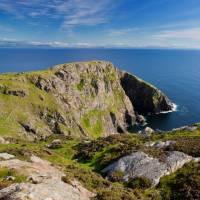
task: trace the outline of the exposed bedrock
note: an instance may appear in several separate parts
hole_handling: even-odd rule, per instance
[[[133,75],[126,72],[120,72],[121,78],[121,84],[126,94],[129,98],[133,105],[136,111],[137,111],[142,114],[150,113],[153,114],[171,110],[173,109],[173,105],[171,101],[159,90],[157,88]]]
[[[127,156],[125,156],[121,158],[117,161],[107,167],[102,171],[107,174],[108,178],[112,176],[113,173],[119,171],[123,173],[124,174],[123,179],[123,181],[127,181],[131,179],[132,178],[140,177],[144,177],[148,178],[151,182],[153,186],[158,184],[161,177],[168,175],[174,172],[185,164],[191,161],[199,161],[199,158],[194,158],[181,152],[175,151],[168,152],[168,154],[166,157],[165,161],[161,161],[157,158],[154,158],[150,156],[143,152],[138,151]]]

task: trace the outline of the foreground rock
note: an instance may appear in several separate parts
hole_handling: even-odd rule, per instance
[[[162,111],[172,110],[171,103],[165,95],[153,86],[130,74],[122,72],[113,66],[112,63],[103,61],[93,61],[91,62],[83,62],[58,65],[50,69],[38,72],[31,72],[8,75],[4,74],[0,76],[0,96],[2,116],[2,130],[11,133],[11,137],[16,134],[32,139],[42,139],[53,133],[93,138],[110,135],[116,133],[122,133],[127,131],[127,129],[138,123],[145,125],[145,120],[140,116],[137,117],[138,113],[158,113]],[[7,123],[8,116],[13,119],[12,123]],[[19,102],[13,105],[12,102]]]
[[[8,160],[14,158],[16,156],[6,153],[0,153],[0,160]]]
[[[71,185],[63,182],[61,179],[64,174],[59,170],[51,165],[49,162],[42,160],[38,157],[32,156],[31,158],[31,162],[22,161],[17,159],[12,159],[4,161],[0,161],[0,167],[4,167],[17,170],[20,174],[20,172],[27,176],[28,178],[27,182],[24,183],[14,184],[4,189],[0,190],[0,199],[13,200],[68,200],[66,199],[75,200],[88,200],[94,195],[87,190],[81,185],[77,181],[73,181]]]
[[[139,177],[145,177],[149,179],[152,183],[153,187],[159,183],[160,178],[166,175],[168,175],[174,172],[185,164],[193,160],[195,161],[199,161],[199,159],[196,159],[181,152],[175,151],[171,151],[167,156],[164,162],[159,161],[159,159],[151,157],[148,155],[142,152],[137,152],[127,156],[123,157],[114,163],[110,165],[103,170],[104,171],[102,172],[107,174],[108,178],[113,176],[112,175],[113,173],[119,171],[123,173],[124,174],[123,179],[123,181],[127,181],[132,178]]]

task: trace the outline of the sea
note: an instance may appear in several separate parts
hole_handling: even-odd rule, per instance
[[[156,115],[146,116],[147,118],[148,125],[154,129],[164,130],[168,130],[195,123],[200,122],[200,50],[186,50],[164,49],[17,49],[15,48],[11,49],[5,48],[0,50],[0,73],[17,72],[40,70],[58,64],[76,61],[103,60],[114,62],[114,65],[121,69],[132,73],[156,86],[166,94],[176,106],[176,110],[173,112]]]

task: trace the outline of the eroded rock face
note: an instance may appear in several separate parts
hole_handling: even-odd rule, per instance
[[[173,109],[173,105],[167,97],[159,90],[150,84],[142,80],[137,77],[126,72],[120,72],[121,78],[121,83],[124,90],[126,94],[129,98],[134,106],[135,110],[136,110],[140,113],[144,114],[151,113],[151,114],[158,113],[166,111],[169,111]]]
[[[152,183],[153,186],[158,184],[161,177],[169,174],[174,172],[185,164],[193,160],[196,161],[196,159],[181,152],[175,151],[171,151],[167,156],[165,162],[163,162],[159,161],[159,159],[148,156],[146,153],[140,152],[133,153],[127,156],[123,157],[114,163],[110,165],[103,170],[103,173],[107,173],[108,179],[112,174],[112,173],[116,171],[120,171],[124,173],[123,181],[127,181],[131,178],[140,177],[145,177],[149,179]]]
[[[122,73],[109,62],[95,61],[94,62],[76,63],[60,65],[52,69],[55,76],[47,79],[40,76],[35,81],[35,85],[46,92],[55,94],[58,103],[62,103],[62,108],[67,112],[72,113],[72,119],[70,119],[70,126],[75,128],[80,134],[85,135],[92,134],[92,129],[96,129],[97,125],[101,129],[101,133],[95,133],[105,136],[109,134],[120,132],[119,133],[126,132],[127,128],[133,126],[136,122],[137,119],[141,119],[141,116],[137,117],[138,114],[134,111],[140,111],[141,108],[147,112],[156,113],[162,111],[171,110],[171,103],[165,95],[154,87],[142,81],[136,77],[131,75],[130,79],[135,81],[126,81],[127,77],[127,73]],[[60,123],[69,126],[69,120],[63,116],[63,120]],[[132,88],[135,92],[131,96],[128,94],[132,93]],[[136,99],[136,102],[132,101],[132,98]],[[59,123],[57,127],[57,133],[59,129]],[[147,107],[147,105],[152,105],[152,107]],[[143,120],[140,124],[144,124]]]
[[[39,158],[34,156],[31,157],[31,162],[22,161],[17,159],[11,159],[4,161],[0,161],[0,167],[4,167],[17,170],[20,174],[20,171],[24,175],[28,176],[28,181],[24,183],[14,184],[4,189],[0,190],[0,199],[13,200],[50,200],[48,199],[55,200],[68,200],[66,199],[75,200],[88,200],[95,195],[89,191],[82,186],[79,182],[75,181],[71,185],[66,183],[61,180],[61,178],[64,174],[59,170],[51,165],[52,164]]]
[[[20,97],[24,97],[29,94],[27,92],[26,90],[15,89],[11,89],[5,85],[0,85],[0,93],[6,94],[7,95],[11,95]]]

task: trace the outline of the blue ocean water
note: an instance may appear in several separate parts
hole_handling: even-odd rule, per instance
[[[52,66],[56,64],[75,61],[83,61],[101,59],[110,61],[120,68],[130,72],[153,84],[166,93],[171,100],[178,105],[178,110],[175,112],[148,117],[149,126],[155,129],[167,130],[189,124],[200,122],[200,51],[194,50],[176,50],[126,49],[48,49],[0,49],[0,73],[11,72],[18,72],[43,69]]]

